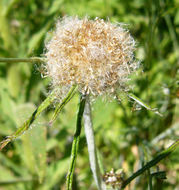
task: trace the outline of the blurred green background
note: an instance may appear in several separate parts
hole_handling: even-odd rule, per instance
[[[132,92],[153,108],[158,108],[163,117],[149,111],[132,101],[122,96],[120,102],[103,100],[99,98],[93,103],[92,107],[96,142],[104,171],[123,169],[127,177],[148,161],[161,150],[169,146],[179,135],[179,52],[179,0],[173,0],[57,0],[0,0],[0,57],[20,57],[43,56],[45,43],[49,38],[57,19],[65,15],[77,15],[81,17],[87,15],[93,18],[97,17],[108,19],[113,22],[125,23],[137,43],[135,55],[141,63],[140,69],[130,82],[133,87]],[[59,116],[53,126],[48,125],[54,110],[54,105],[49,109],[32,125],[32,129],[27,132],[20,138],[9,144],[0,154],[0,190],[48,190],[65,189],[65,181],[69,163],[72,139],[74,131],[78,104],[78,96],[75,96]],[[50,79],[41,78],[41,69],[40,64],[24,63],[0,63],[0,140],[15,131],[45,98],[49,92]],[[179,189],[179,149],[169,157],[134,181],[125,190],[148,190],[150,173],[158,171],[166,171],[167,177],[166,181],[153,176],[153,189],[175,190]],[[90,169],[85,137],[82,130],[81,139],[74,180],[74,190],[96,189]]]

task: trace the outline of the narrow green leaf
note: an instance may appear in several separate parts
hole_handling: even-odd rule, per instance
[[[148,110],[149,110],[162,117],[163,115],[160,113],[159,112],[157,108],[151,108],[150,106],[145,103],[140,99],[133,94],[131,93],[128,94],[129,98],[131,98],[132,99],[142,106]]]
[[[170,146],[166,149],[160,153],[152,160],[147,163],[140,169],[134,173],[128,178],[123,182],[122,188],[125,188],[130,182],[143,173],[147,170],[154,166],[163,159],[170,155],[170,154],[178,148],[179,144],[179,139],[176,141]]]

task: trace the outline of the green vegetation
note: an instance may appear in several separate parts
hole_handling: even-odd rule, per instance
[[[99,98],[92,103],[92,114],[98,157],[100,161],[100,170],[104,174],[114,168],[114,172],[123,168],[124,176],[124,182],[123,186],[127,185],[132,178],[143,172],[139,177],[128,185],[128,189],[134,190],[155,189],[173,190],[179,188],[179,148],[169,155],[178,146],[179,126],[179,72],[179,47],[178,43],[179,29],[179,4],[178,0],[88,0],[29,0],[25,1],[19,0],[0,0],[0,58],[24,58],[35,57],[29,61],[26,59],[13,61],[9,59],[5,62],[0,61],[0,142],[6,137],[3,146],[9,143],[0,153],[0,190],[29,190],[33,189],[42,190],[48,190],[65,189],[66,178],[70,164],[70,159],[73,137],[76,125],[79,96],[74,86],[61,104],[54,100],[53,92],[50,87],[50,80],[43,77],[41,64],[44,60],[37,57],[43,57],[44,45],[50,38],[57,19],[65,15],[77,15],[81,17],[88,15],[92,18],[99,17],[105,19],[109,18],[111,22],[120,22],[125,23],[137,42],[136,52],[136,58],[141,61],[140,70],[132,76],[130,82],[133,88],[130,94],[118,94],[118,100],[103,99]],[[79,143],[77,160],[75,155],[76,163],[73,181],[73,190],[97,189],[90,168],[87,146],[83,128],[82,126],[80,141],[78,134],[75,143]],[[81,118],[78,114],[78,122],[76,126],[80,127]],[[175,140],[175,144],[169,147]],[[40,114],[47,107],[46,111]],[[72,153],[76,154],[73,148]],[[108,186],[110,190],[113,186]],[[53,105],[49,106],[53,101]],[[143,170],[139,170],[143,166]],[[36,116],[39,116],[35,121]]]

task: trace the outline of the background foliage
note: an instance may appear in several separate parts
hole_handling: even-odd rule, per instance
[[[179,27],[179,0],[173,0],[60,0],[0,0],[0,57],[26,57],[43,55],[45,42],[50,38],[51,32],[58,18],[65,15],[76,15],[83,16],[88,15],[92,18],[100,17],[105,19],[109,18],[112,22],[125,22],[137,42],[136,56],[141,62],[141,68],[137,75],[132,77],[133,93],[154,108],[158,108],[163,118],[141,107],[132,101],[121,95],[121,101],[104,101],[98,98],[93,104],[93,116],[96,142],[104,171],[110,171],[113,167],[116,171],[122,167],[127,176],[147,162],[159,151],[169,146],[179,133],[179,99],[179,76],[178,72],[179,62],[179,47],[178,43]],[[75,96],[62,112],[55,123],[50,127],[49,122],[54,111],[53,106],[49,109],[32,125],[32,129],[20,138],[7,146],[0,154],[0,190],[26,190],[30,189],[47,190],[65,189],[65,177],[68,170],[72,138],[74,132],[78,101],[79,97]],[[27,118],[44,99],[49,92],[49,79],[41,77],[39,64],[25,63],[0,63],[0,140],[9,135]],[[166,171],[167,177],[166,181],[153,176],[153,189],[173,190],[179,188],[179,151],[177,151],[168,158],[162,161],[157,168],[153,168],[133,182],[125,189],[148,189],[149,180],[152,172],[161,171]],[[74,189],[96,189],[90,168],[85,138],[83,131],[80,143],[80,151],[78,156],[74,182]]]

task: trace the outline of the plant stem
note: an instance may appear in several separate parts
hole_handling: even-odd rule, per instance
[[[25,132],[29,129],[31,125],[34,121],[42,112],[43,111],[49,106],[53,103],[56,98],[56,89],[54,89],[51,93],[40,105],[32,114],[29,118],[29,119],[25,121],[22,125],[22,126],[19,127],[16,132],[15,132],[11,135],[7,137],[4,141],[0,142],[0,151],[10,142],[15,139],[22,135]],[[58,108],[55,113],[55,114],[59,114],[60,112],[64,107],[71,99],[73,97],[76,86],[72,86],[67,95],[59,104],[57,107]]]
[[[90,104],[89,97],[87,97],[83,116],[84,120],[84,124],[85,134],[87,142],[89,155],[90,164],[94,179],[98,188],[98,190],[101,190],[102,188],[102,182],[100,172],[97,156],[97,154],[95,144],[94,134],[92,121],[91,114],[91,109]]]
[[[33,63],[38,62],[45,62],[45,58],[37,57],[32,57],[30,58],[0,58],[0,62],[12,63],[25,62],[29,62]]]
[[[123,182],[122,188],[125,188],[130,182],[143,173],[150,168],[154,166],[160,161],[165,158],[173,152],[177,147],[178,145],[179,147],[179,138],[178,140],[165,150],[163,151],[157,156],[152,160],[150,161],[140,169],[127,179]]]
[[[150,172],[150,168],[148,171],[148,176],[149,180],[148,178],[149,182],[148,187],[149,190],[153,190],[152,181],[152,176]]]
[[[75,166],[75,164],[77,156],[79,144],[80,136],[82,125],[82,118],[84,110],[86,99],[86,97],[81,95],[80,100],[79,110],[78,113],[77,117],[76,130],[74,136],[73,142],[72,145],[71,156],[71,160],[66,182],[67,190],[72,190],[73,175]]]

